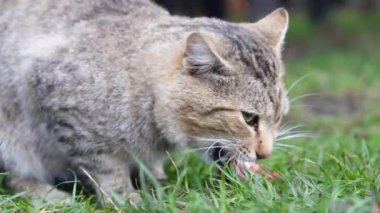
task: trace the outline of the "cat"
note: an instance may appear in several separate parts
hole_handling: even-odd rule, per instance
[[[77,179],[88,193],[100,195],[103,191],[128,196],[134,189],[129,176],[137,158],[144,162],[157,178],[164,179],[165,175],[162,167],[168,152],[180,151],[187,148],[223,150],[225,159],[239,163],[248,163],[267,157],[271,154],[281,120],[288,110],[288,101],[282,78],[284,74],[281,53],[288,25],[288,12],[281,7],[255,23],[232,23],[212,18],[190,18],[170,15],[166,10],[147,0],[69,0],[65,1],[49,0],[0,0],[0,155],[2,168],[8,172],[7,183],[15,192],[26,191],[32,196],[41,197],[53,186]],[[65,197],[67,193],[55,188],[46,199]]]

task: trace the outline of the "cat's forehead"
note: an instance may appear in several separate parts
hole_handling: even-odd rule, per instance
[[[282,91],[277,83],[273,82],[270,84],[265,84],[263,82],[252,77],[248,77],[244,78],[237,79],[237,86],[234,91],[230,98],[236,103],[238,104],[241,110],[248,111],[260,114],[273,115],[275,107],[281,100],[279,100],[279,95]]]
[[[243,33],[236,32],[236,33],[229,36],[229,42],[226,46],[228,54],[225,55],[225,59],[231,66],[230,70],[234,76],[234,83],[236,87],[233,94],[234,98],[239,104],[242,109],[264,114],[273,114],[275,106],[280,101],[278,97],[280,92],[279,85],[280,82],[281,62],[276,56],[271,48],[264,43],[260,42],[260,39],[253,38]]]
[[[260,37],[256,38],[246,35],[246,33],[236,33],[236,36],[228,36],[229,42],[225,45],[225,49],[226,53],[224,56],[227,62],[231,64],[236,67],[232,71],[245,75],[250,75],[256,78],[261,81],[266,80],[275,81],[279,76],[280,70],[280,59],[276,55],[273,48],[266,44]]]
[[[264,85],[264,83],[255,79],[249,78],[244,79],[239,79],[239,85],[235,92],[235,100],[241,108],[241,110],[253,112],[260,114],[273,115],[275,110],[275,106],[280,102],[279,97],[280,90],[278,85],[274,82],[269,85]]]
[[[276,55],[273,47],[269,45],[261,35],[250,32],[235,24],[227,24],[221,28],[215,29],[219,34],[220,39],[218,43],[221,56],[229,66],[229,71],[231,75],[230,79],[222,87],[228,99],[236,103],[241,109],[262,114],[273,115],[276,107],[281,101],[281,95],[282,91],[280,83],[282,65],[280,58]]]
[[[278,104],[281,104],[282,91],[281,87],[278,83],[274,82],[270,84],[265,84],[261,81],[252,76],[232,76],[227,79],[222,80],[218,83],[214,82],[214,86],[215,94],[225,100],[230,104],[242,110],[264,115],[273,116],[276,112],[276,108]]]
[[[271,45],[269,45],[263,35],[257,32],[250,32],[235,24],[227,24],[221,27],[219,25],[213,26],[212,30],[215,37],[218,42],[217,43],[218,54],[230,65],[231,71],[236,74],[251,75],[261,81],[275,81],[279,76],[280,70],[280,59]]]

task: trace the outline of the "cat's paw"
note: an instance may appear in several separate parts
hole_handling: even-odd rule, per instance
[[[140,203],[141,205],[142,199],[139,193],[135,192],[130,192],[132,193],[129,193],[127,197],[128,201],[132,206],[137,207]]]
[[[166,180],[167,178],[166,174],[164,170],[164,161],[162,160],[158,160],[155,162],[150,164],[151,171],[154,176],[157,180],[162,181]]]
[[[159,168],[161,169],[153,169],[152,172],[156,179],[160,181],[163,181],[167,179],[167,177],[163,168]]]
[[[11,190],[15,192],[23,192],[26,197],[30,198],[32,204],[37,206],[38,205],[43,205],[59,203],[60,204],[70,204],[73,200],[71,195],[63,191],[59,190],[53,186],[31,179],[27,179],[15,176],[7,177],[6,184]]]

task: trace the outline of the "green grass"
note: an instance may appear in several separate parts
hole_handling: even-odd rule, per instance
[[[337,14],[336,22],[350,37],[345,45],[339,44],[335,46],[318,35],[319,29],[312,28],[301,18],[297,19],[290,29],[289,49],[298,45],[298,40],[303,43],[300,48],[308,51],[286,57],[287,74],[285,80],[288,86],[301,78],[300,82],[295,86],[289,94],[291,98],[310,93],[315,95],[294,101],[288,120],[295,124],[304,124],[303,130],[312,131],[315,137],[283,142],[293,147],[282,149],[276,149],[272,157],[262,162],[262,166],[267,170],[279,172],[281,178],[271,181],[257,175],[246,181],[239,181],[228,171],[224,171],[220,180],[214,177],[215,165],[208,166],[195,154],[172,156],[174,160],[168,160],[166,168],[169,178],[164,184],[147,179],[147,186],[142,189],[143,203],[136,209],[127,203],[119,209],[124,212],[300,212],[370,212],[380,206],[380,94],[380,58],[379,43],[375,42],[380,36],[380,32],[374,30],[367,32],[366,27],[378,24],[379,18],[369,15],[361,15],[344,12],[341,16]],[[0,189],[0,212],[35,212],[42,211],[93,212],[100,211],[88,201],[75,202],[69,206],[59,204],[34,206],[26,199],[20,198],[21,194],[11,195]],[[372,42],[371,48],[361,48],[351,40],[362,35],[370,39],[366,42]],[[116,212],[115,207],[109,204],[101,212]],[[312,44],[306,44],[309,36]],[[319,41],[320,47],[312,43]],[[325,108],[331,108],[327,113]]]

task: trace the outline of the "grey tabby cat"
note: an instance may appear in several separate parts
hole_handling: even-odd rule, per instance
[[[224,152],[224,157],[238,165],[252,163],[271,154],[281,119],[288,109],[288,103],[282,81],[284,72],[281,60],[281,48],[288,25],[288,15],[285,9],[278,9],[258,22],[235,24],[216,19],[172,16],[165,10],[147,0],[0,0],[0,154],[2,167],[9,173],[8,184],[15,191],[28,191],[34,196],[43,196],[52,186],[77,178],[89,192],[99,194],[98,188],[124,195],[133,191],[130,174],[136,156],[148,165],[158,178],[165,178],[162,166],[168,151],[182,150],[187,147],[205,149],[210,146]],[[65,192],[55,189],[49,198],[65,196]]]

